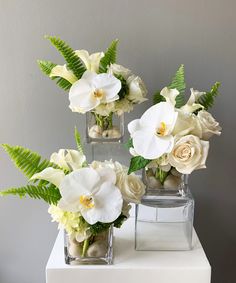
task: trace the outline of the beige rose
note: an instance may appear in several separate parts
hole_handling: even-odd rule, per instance
[[[221,133],[221,129],[222,129],[219,124],[210,113],[204,110],[200,110],[202,111],[199,111],[197,116],[202,128],[202,138],[205,140],[209,140],[210,137],[215,134],[216,135],[220,135]]]
[[[132,75],[128,78],[127,82],[129,87],[129,93],[127,97],[128,99],[134,103],[141,103],[147,100],[146,98],[145,98],[147,94],[147,90],[145,85],[143,81],[142,81],[140,77],[133,75]]]
[[[117,174],[117,180],[116,185],[120,190],[122,194],[123,198],[126,202],[136,203],[140,203],[141,199],[145,192],[145,186],[139,177],[138,177],[134,174],[127,175],[127,173],[126,172],[122,172],[119,174]]]
[[[191,135],[187,135],[176,140],[175,144],[172,151],[169,156],[169,161],[172,166],[176,168],[176,170],[183,174],[190,174],[192,171],[203,168],[206,168],[205,164],[208,153],[209,146],[209,142],[207,141],[200,140],[197,136]]]
[[[75,170],[81,168],[86,160],[86,159],[85,155],[84,155],[78,151],[74,150],[66,149],[60,149],[57,154],[56,152],[51,155],[50,162],[52,162],[56,164],[60,167],[66,170]]]
[[[127,78],[132,75],[132,74],[130,70],[126,68],[121,65],[115,64],[111,64],[108,70],[108,74],[109,73],[113,75],[121,75],[125,80],[129,79]]]

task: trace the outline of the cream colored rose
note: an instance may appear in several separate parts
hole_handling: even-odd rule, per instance
[[[133,110],[133,103],[128,100],[127,98],[122,98],[124,99],[115,102],[115,107],[114,112],[119,116],[126,112],[127,113],[128,113]]]
[[[205,140],[209,140],[210,137],[215,134],[216,135],[220,135],[221,133],[221,129],[222,129],[219,124],[210,113],[204,110],[200,110],[202,111],[199,111],[197,116],[202,128],[202,138]]]
[[[200,140],[197,136],[191,135],[187,135],[176,140],[175,144],[172,151],[169,156],[169,161],[172,166],[176,168],[176,170],[183,174],[190,174],[192,171],[203,168],[206,168],[205,164],[208,153],[209,146],[209,142],[207,141]]]
[[[178,111],[178,115],[173,132],[171,133],[175,136],[183,136],[191,134],[199,137],[200,139],[202,136],[202,128],[199,120],[195,114],[190,113],[186,113],[181,110],[176,110]]]
[[[127,97],[128,99],[134,103],[141,103],[147,100],[146,98],[145,98],[147,94],[147,90],[145,85],[143,81],[142,81],[140,77],[133,75],[132,75],[127,79],[127,83],[129,87],[129,93]]]
[[[117,180],[116,185],[120,190],[122,194],[123,198],[126,202],[136,203],[140,203],[141,199],[145,192],[145,186],[141,180],[134,174],[127,175],[127,173],[125,172],[121,172],[121,173],[117,175]]]
[[[113,102],[108,103],[104,104],[104,103],[99,105],[95,108],[95,112],[100,115],[104,116],[108,116],[111,112],[114,112],[115,108],[115,103]]]
[[[86,159],[85,155],[84,155],[78,151],[74,150],[66,149],[60,149],[57,154],[56,152],[51,155],[50,162],[52,162],[56,164],[60,167],[66,170],[75,170],[81,168],[86,160]]]

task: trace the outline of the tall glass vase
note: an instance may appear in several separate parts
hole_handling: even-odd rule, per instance
[[[153,180],[147,176],[148,170],[143,170],[143,180],[147,186],[146,193],[142,199],[141,204],[136,205],[135,226],[135,250],[188,250],[192,249],[193,218],[194,218],[194,200],[189,189],[188,182],[188,176],[186,175],[181,176],[179,184],[176,181],[176,187],[170,185],[165,188],[163,187],[155,188]]]
[[[107,116],[103,116],[91,111],[86,113],[86,134],[87,142],[90,143],[94,143],[121,142],[123,141],[124,133],[124,114],[123,114],[119,116],[113,113],[111,113]]]

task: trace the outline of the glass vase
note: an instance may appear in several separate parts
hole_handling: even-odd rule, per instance
[[[86,134],[87,142],[90,143],[94,143],[121,142],[123,141],[124,133],[124,114],[123,114],[119,116],[113,113],[111,113],[107,116],[103,116],[91,111],[86,113]]]
[[[147,171],[143,170],[143,180],[147,187],[146,192],[141,201],[141,204],[136,205],[135,218],[135,250],[144,250],[148,251],[153,250],[188,250],[192,249],[192,239],[194,212],[194,200],[189,189],[188,182],[188,176],[186,175],[181,176],[181,182],[176,187],[164,188],[153,188],[153,182],[150,184],[147,177]]]
[[[82,242],[78,242],[74,237],[70,235],[66,232],[64,234],[64,242],[65,260],[66,264],[73,265],[85,265],[83,264],[92,265],[97,264],[101,265],[112,264],[113,256],[113,225],[109,229],[96,235],[97,236],[91,236],[86,240]]]

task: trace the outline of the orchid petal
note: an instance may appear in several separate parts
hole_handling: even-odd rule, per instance
[[[133,134],[137,131],[141,129],[140,124],[140,119],[136,119],[132,121],[128,124],[128,130],[131,136],[131,138]]]
[[[176,89],[170,89],[167,87],[166,87],[162,89],[160,93],[160,94],[167,100],[165,101],[173,105],[174,107],[176,103],[176,98],[178,94],[179,96],[179,91]]]
[[[110,168],[100,168],[96,170],[100,176],[102,182],[106,182],[106,181],[111,183],[114,184],[116,183],[116,175],[114,171]]]
[[[174,143],[174,138],[171,136],[160,137],[156,135],[149,131],[140,130],[140,131],[135,132],[133,136],[133,143],[135,152],[141,156],[147,159],[154,159],[158,158],[165,153],[167,153],[171,151],[173,147]]]

